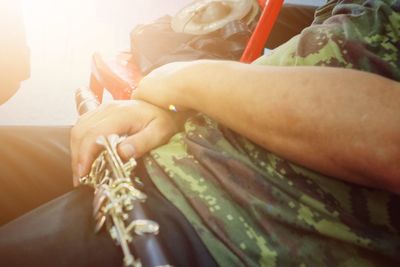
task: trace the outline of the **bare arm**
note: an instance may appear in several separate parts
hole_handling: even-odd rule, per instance
[[[218,61],[201,61],[196,63],[171,65],[156,71],[142,81],[135,97],[163,107],[173,104],[203,112],[225,125],[266,148],[292,161],[326,174],[353,182],[387,189],[396,192],[400,192],[400,84],[376,75],[357,71],[334,68],[308,67],[271,67],[241,64],[236,62]]]

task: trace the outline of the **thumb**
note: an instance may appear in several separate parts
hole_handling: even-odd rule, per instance
[[[165,132],[157,126],[157,123],[151,123],[140,131],[126,138],[118,147],[118,152],[123,160],[127,160],[132,157],[139,158],[149,151],[167,142],[170,136],[169,136],[161,132]]]

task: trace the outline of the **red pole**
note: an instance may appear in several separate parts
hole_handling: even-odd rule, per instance
[[[263,10],[258,23],[252,35],[240,60],[242,62],[246,63],[250,63],[259,57],[264,50],[264,46],[278,17],[279,13],[284,1],[282,0],[258,0],[259,3]]]

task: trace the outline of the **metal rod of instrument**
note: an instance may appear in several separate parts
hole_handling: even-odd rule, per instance
[[[131,244],[135,253],[139,258],[142,266],[156,267],[166,266],[170,266],[171,261],[168,259],[166,251],[163,248],[160,239],[156,235],[150,234],[144,234],[142,235],[136,235],[133,240]],[[75,91],[76,108],[79,114],[82,115],[87,112],[91,111],[97,108],[100,104],[97,98],[94,94],[89,88],[85,87],[80,87]],[[148,219],[148,216],[146,212],[143,204],[139,201],[134,201],[134,208],[131,212],[129,217],[133,217],[133,220]]]

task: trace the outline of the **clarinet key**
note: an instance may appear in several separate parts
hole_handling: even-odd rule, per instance
[[[99,212],[100,212],[103,207],[105,206],[107,198],[105,194],[100,194],[100,191],[97,195],[96,193],[93,202],[93,216],[94,216]]]
[[[101,215],[96,221],[95,229],[95,233],[97,233],[102,229],[104,225],[106,220],[106,216],[105,215]]]
[[[159,224],[151,220],[139,219],[138,220],[134,220],[128,227],[129,231],[133,228],[134,232],[138,235],[149,234],[158,234],[159,230]]]

